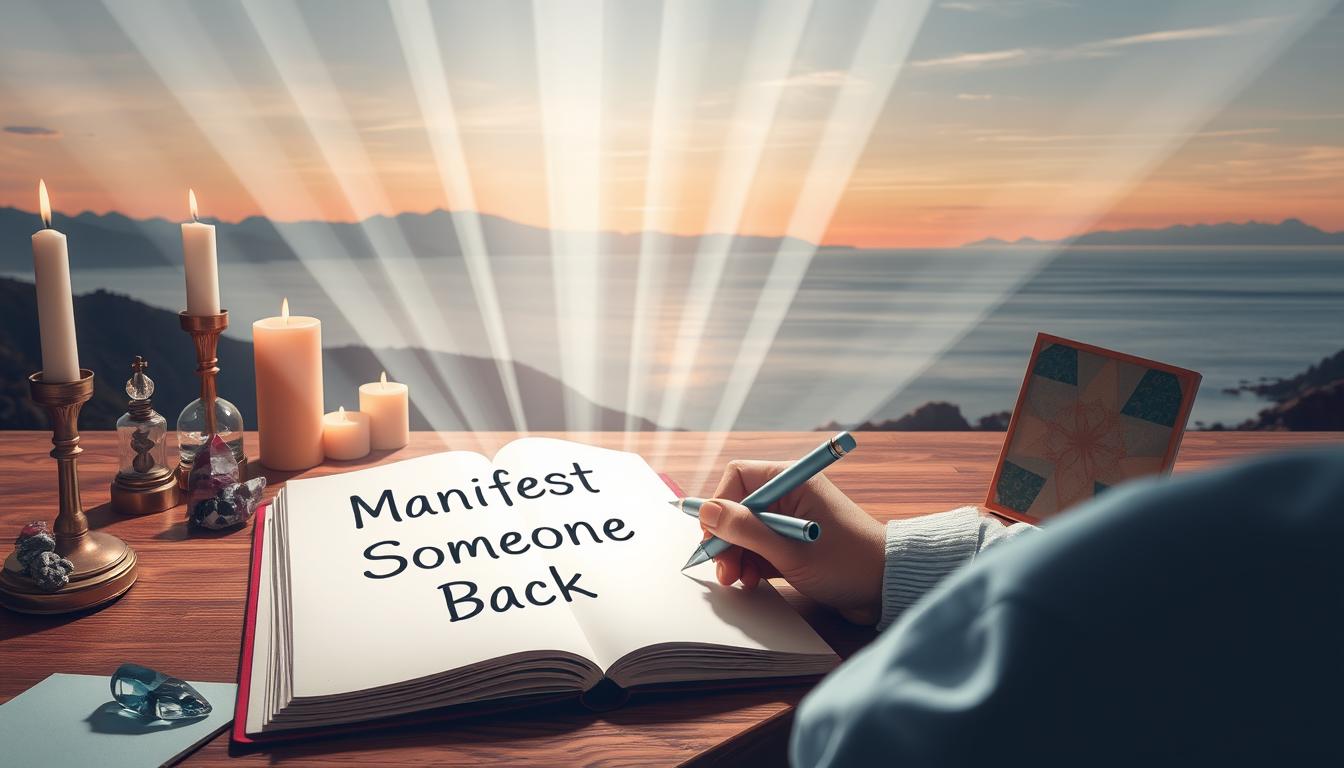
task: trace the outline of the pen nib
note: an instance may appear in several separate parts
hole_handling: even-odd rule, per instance
[[[671,500],[666,503],[675,508],[681,508],[681,500]]]
[[[709,559],[706,555],[702,547],[697,547],[690,558],[681,570],[684,571],[696,565],[703,563]]]

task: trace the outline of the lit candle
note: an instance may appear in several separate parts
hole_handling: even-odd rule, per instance
[[[32,244],[42,360],[42,378],[44,382],[54,383],[78,381],[81,377],[78,359],[72,293],[66,235],[51,228],[51,207],[44,180],[39,180],[40,213],[44,228],[32,236]]]
[[[286,298],[282,304],[281,315],[253,322],[253,335],[260,459],[262,464],[270,469],[296,471],[319,465],[323,458],[323,382],[321,336],[321,322],[316,318],[290,315]]]
[[[192,220],[181,225],[185,271],[187,302],[187,315],[204,316],[220,314],[220,305],[215,230],[213,225],[199,222],[197,202],[193,190],[189,190],[189,204]]]
[[[362,458],[370,453],[370,415],[359,412],[347,412],[341,406],[337,412],[326,414],[323,418],[323,430],[322,441],[325,457],[331,460],[352,460]]]
[[[384,370],[378,382],[364,384],[359,387],[360,410],[371,418],[371,445],[374,450],[391,450],[403,447],[409,443],[409,417],[408,388],[405,384],[387,381],[387,376]]]

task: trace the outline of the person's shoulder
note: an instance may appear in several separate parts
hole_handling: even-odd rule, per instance
[[[1193,575],[1233,566],[1242,570],[1268,564],[1260,554],[1268,547],[1305,546],[1303,542],[1316,540],[1336,546],[1344,537],[1344,516],[1337,511],[1344,506],[1344,447],[1274,453],[1209,470],[1120,484],[1044,525],[1039,533],[1021,537],[1010,546],[994,547],[943,586],[950,590],[960,584],[983,579],[981,599],[987,604],[1016,596],[1033,603],[1049,602],[1062,611],[1085,607],[1101,595],[1131,594],[1146,584],[1189,583]]]

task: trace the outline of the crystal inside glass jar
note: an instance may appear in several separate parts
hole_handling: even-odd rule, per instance
[[[167,420],[158,412],[151,412],[146,420],[138,420],[129,413],[122,415],[117,422],[119,453],[119,463],[118,470],[121,474],[143,476],[155,474],[157,470],[167,468],[166,438]]]
[[[154,383],[144,372],[148,365],[138,356],[132,365],[132,377],[126,382],[125,390],[130,399],[129,410],[119,418],[116,424],[118,436],[119,474],[132,478],[142,478],[161,475],[169,470],[167,463],[166,442],[167,422],[163,416],[152,409],[151,398],[154,391]]]
[[[197,452],[209,441],[210,433],[206,417],[205,403],[199,398],[186,405],[177,419],[177,436],[180,463],[188,468]],[[215,432],[224,440],[240,463],[245,460],[244,445],[244,424],[242,415],[238,408],[222,397],[215,397]]]

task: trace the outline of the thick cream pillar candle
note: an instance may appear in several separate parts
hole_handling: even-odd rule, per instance
[[[374,450],[391,450],[403,447],[409,443],[409,409],[407,384],[388,382],[385,370],[379,382],[363,384],[359,388],[360,411],[368,415],[371,421],[371,445]]]
[[[198,222],[197,202],[193,190],[189,190],[189,204],[192,221],[181,224],[187,299],[187,315],[206,316],[220,314],[215,226]]]
[[[253,323],[253,337],[257,400],[257,415],[261,464],[271,469],[295,471],[314,467],[323,461],[323,392],[321,324],[317,318],[289,315],[288,299],[284,299],[280,316],[261,319]]]
[[[368,414],[357,412],[347,412],[341,406],[337,412],[326,414],[323,418],[323,435],[322,439],[325,457],[330,460],[352,460],[366,457],[370,451],[370,418]]]
[[[32,236],[32,244],[42,360],[42,378],[44,382],[55,383],[76,381],[81,378],[77,350],[72,293],[66,235],[51,228],[51,208],[44,180],[39,181],[40,210],[44,228]]]

